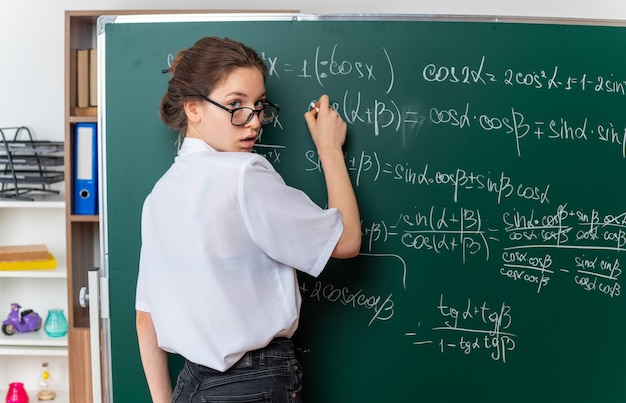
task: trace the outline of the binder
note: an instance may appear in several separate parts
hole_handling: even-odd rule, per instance
[[[97,49],[93,48],[89,50],[89,107],[96,107],[98,104],[98,98],[97,75]]]
[[[89,49],[80,49],[75,52],[77,52],[77,72],[76,70],[77,78],[77,107],[89,107]]]
[[[97,123],[77,123],[75,126],[74,182],[73,213],[79,215],[94,215],[98,213],[98,197],[97,193],[98,185],[97,180],[98,176],[97,169]]]

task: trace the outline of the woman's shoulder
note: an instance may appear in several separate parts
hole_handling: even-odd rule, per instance
[[[218,153],[220,161],[225,164],[236,166],[241,169],[267,169],[274,170],[274,169],[270,162],[263,156],[252,152],[248,153],[242,152],[229,152],[225,153]]]
[[[254,152],[218,152],[202,140],[194,138],[186,138],[183,143],[179,151],[178,160],[189,160],[195,163],[216,164],[234,166],[255,166],[273,168],[268,160],[263,156]]]

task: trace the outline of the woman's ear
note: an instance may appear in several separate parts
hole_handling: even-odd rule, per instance
[[[191,101],[186,101],[183,103],[183,107],[189,121],[191,122],[195,122],[196,123],[200,121],[200,109],[199,102],[196,100],[189,100]]]

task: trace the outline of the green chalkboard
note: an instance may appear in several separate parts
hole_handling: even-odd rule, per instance
[[[265,128],[256,151],[268,157],[289,184],[303,189],[320,205],[327,203],[322,173],[302,116],[311,101],[326,92],[349,126],[345,155],[360,206],[364,241],[358,258],[331,262],[320,278],[300,277],[303,302],[301,325],[296,338],[305,372],[305,398],[308,403],[367,402],[623,402],[626,398],[626,298],[621,291],[621,273],[626,264],[626,188],[622,182],[626,164],[626,28],[558,23],[435,20],[378,16],[309,18],[305,17],[208,21],[135,22],[119,19],[104,25],[104,108],[102,128],[105,157],[105,220],[111,307],[112,382],[114,401],[148,401],[134,333],[134,295],[140,243],[140,212],[143,199],[174,158],[176,137],[159,122],[156,109],[169,77],[161,73],[176,52],[206,35],[230,36],[259,50],[268,64],[267,96],[282,107],[277,124]]]

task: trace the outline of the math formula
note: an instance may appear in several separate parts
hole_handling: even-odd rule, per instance
[[[506,363],[508,355],[515,350],[517,335],[511,332],[513,328],[513,319],[511,307],[504,303],[492,307],[485,301],[474,302],[470,297],[462,305],[456,306],[449,303],[442,294],[436,307],[441,321],[432,327],[422,330],[422,323],[418,324],[417,329],[405,332],[405,336],[411,340],[412,344],[421,348],[436,346],[441,353],[461,352],[466,355],[477,354],[487,354],[492,360]],[[433,335],[429,339],[427,335]]]
[[[521,87],[533,91],[566,92],[574,94],[603,93],[626,98],[626,76],[619,78],[611,72],[593,77],[585,72],[566,73],[558,66],[538,67],[531,71],[520,71],[508,66],[499,71],[493,70],[486,56],[478,56],[475,61],[453,66],[441,65],[434,62],[416,66],[414,73],[407,77],[397,77],[395,57],[385,46],[358,57],[346,56],[346,45],[335,44],[311,48],[308,56],[300,60],[284,60],[267,52],[262,54],[269,67],[269,75],[279,81],[289,77],[305,81],[313,80],[320,88],[349,82],[359,88],[374,83],[379,87],[378,93],[350,88],[340,90],[332,100],[334,107],[349,125],[354,126],[360,132],[380,135],[405,137],[418,132],[425,125],[443,125],[455,130],[477,130],[496,138],[503,136],[510,139],[512,150],[520,158],[527,144],[532,141],[544,144],[551,142],[596,142],[610,144],[622,157],[626,159],[626,127],[611,120],[598,121],[589,116],[577,114],[572,116],[550,115],[549,111],[542,111],[541,115],[534,114],[521,105],[497,103],[488,110],[482,105],[477,107],[470,99],[451,101],[447,104],[436,103],[429,105],[422,102],[408,103],[393,96],[397,83],[406,80],[419,84],[473,86],[510,89]]]
[[[528,316],[549,314],[554,307],[574,303],[597,309],[597,315],[622,303],[622,270],[626,257],[626,216],[620,179],[626,167],[626,120],[612,107],[626,102],[626,73],[601,65],[591,71],[577,63],[548,60],[498,60],[490,53],[428,54],[409,58],[392,44],[374,44],[361,54],[339,40],[328,43],[309,42],[296,52],[280,56],[269,50],[263,52],[270,80],[308,89],[301,102],[289,101],[288,107],[305,113],[312,98],[328,92],[333,110],[346,122],[348,135],[344,151],[345,163],[361,208],[362,259],[367,258],[363,266],[379,268],[391,281],[374,286],[331,277],[300,282],[300,290],[307,303],[329,304],[342,312],[351,312],[365,328],[396,328],[401,320],[405,337],[416,350],[435,349],[445,357],[456,353],[471,359],[479,355],[503,364],[508,362],[526,339],[525,329],[515,329],[515,323],[529,323]],[[304,121],[280,117],[261,132],[256,151],[303,184],[323,181],[324,167],[313,142],[309,142]],[[431,316],[412,315],[413,303],[427,306]],[[287,141],[292,135],[307,138],[307,145],[296,148]],[[536,312],[519,301],[548,301]],[[297,161],[297,173],[288,165],[287,160]],[[328,201],[325,195],[317,200],[325,208]],[[406,296],[427,292],[414,300]]]

